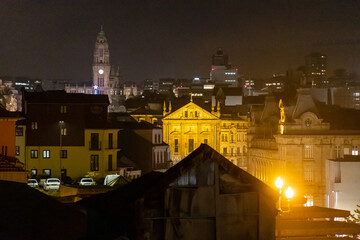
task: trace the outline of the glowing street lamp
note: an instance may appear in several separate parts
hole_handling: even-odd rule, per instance
[[[294,196],[294,192],[292,188],[290,187],[289,186],[285,193],[287,198],[290,199]]]
[[[283,181],[280,177],[280,175],[275,182],[275,185],[278,189],[279,187],[280,193],[281,195],[281,190],[283,185]]]
[[[275,186],[279,189],[280,194],[279,199],[279,204],[278,202],[279,208],[279,210],[282,211],[281,206],[281,195],[282,191],[283,181],[280,177],[280,175],[275,182]]]
[[[288,188],[285,193],[285,194],[288,199],[288,211],[290,211],[290,200],[293,198],[294,194],[294,190],[290,187],[288,187]]]

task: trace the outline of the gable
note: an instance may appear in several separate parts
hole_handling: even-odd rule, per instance
[[[191,119],[204,120],[218,120],[219,118],[192,102],[191,102],[178,109],[174,112],[169,114],[163,118],[163,122],[165,120],[170,120],[174,119],[178,120],[180,119],[187,120]]]
[[[302,93],[298,95],[297,102],[296,104],[292,115],[293,119],[296,119],[300,117],[303,113],[307,112],[311,112],[318,116],[320,115],[318,110],[312,97],[310,94]]]

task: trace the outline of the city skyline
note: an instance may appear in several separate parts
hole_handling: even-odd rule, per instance
[[[218,47],[222,47],[234,67],[238,68],[240,75],[263,78],[270,77],[274,73],[282,73],[289,69],[294,69],[305,64],[305,56],[312,52],[320,52],[328,56],[328,76],[332,75],[336,68],[345,68],[350,72],[357,72],[360,65],[360,32],[358,28],[360,4],[355,1],[342,2],[338,1],[294,1],[290,2],[276,1],[200,1],[160,1],[156,2],[140,1],[79,1],[5,0],[0,3],[0,29],[3,33],[0,43],[0,75],[36,77],[44,79],[71,79],[75,82],[91,81],[93,46],[102,25],[109,42],[111,64],[119,66],[124,81],[133,81],[139,83],[146,79],[208,77],[211,69],[211,57]]]

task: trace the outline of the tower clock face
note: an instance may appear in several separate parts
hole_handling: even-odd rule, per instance
[[[103,74],[104,72],[104,70],[103,69],[99,69],[98,72],[99,74]]]

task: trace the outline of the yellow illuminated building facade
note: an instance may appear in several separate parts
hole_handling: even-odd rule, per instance
[[[240,116],[237,114],[226,114],[221,112],[219,102],[215,110],[213,106],[211,112],[208,111],[191,101],[189,103],[173,112],[164,110],[163,127],[163,131],[164,141],[170,146],[171,154],[171,159],[175,164],[184,158],[203,143],[208,145],[213,148],[238,166],[243,168],[247,167],[246,157],[247,149],[247,144],[246,137],[248,126],[248,118],[246,115]]]
[[[118,151],[117,136],[119,129],[85,129],[83,146],[26,146],[26,152],[23,158],[27,170],[32,172],[35,175],[48,175],[54,177],[60,177],[60,168],[63,176],[69,176],[74,180],[77,178],[82,177],[90,173],[95,177],[98,178],[104,177],[109,174],[118,173],[117,164],[116,160]]]

